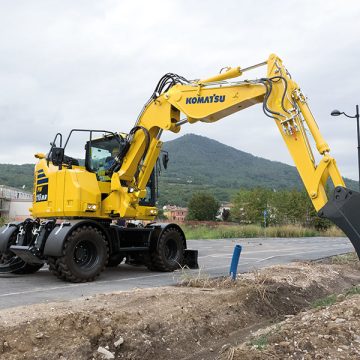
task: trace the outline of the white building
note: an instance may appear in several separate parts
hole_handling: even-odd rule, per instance
[[[4,185],[0,185],[0,217],[10,220],[20,221],[31,216],[29,210],[32,204],[32,193],[30,193],[20,189],[18,189]]]

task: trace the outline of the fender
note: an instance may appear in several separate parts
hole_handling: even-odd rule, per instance
[[[181,234],[183,238],[184,248],[185,249],[187,249],[186,238],[184,233],[180,226],[174,223],[151,223],[146,226],[148,228],[152,228],[153,230],[151,237],[151,248],[153,248],[157,246],[157,242],[159,238],[160,238],[164,231],[170,227],[176,228]]]
[[[10,244],[9,243],[10,239],[15,232],[18,231],[20,222],[16,222],[14,223],[10,223],[1,227],[0,230],[0,254],[2,253],[6,253],[8,250]]]
[[[57,257],[62,256],[62,251],[64,243],[68,236],[73,231],[77,228],[83,225],[91,225],[97,228],[103,232],[106,237],[107,241],[109,241],[109,237],[108,233],[102,225],[95,221],[86,219],[76,220],[65,221],[56,225],[49,235],[46,241],[43,255]]]
[[[146,226],[153,229],[151,236],[151,240],[150,249],[154,250],[157,246],[158,240],[162,235],[164,231],[170,227],[175,228],[180,232],[183,238],[184,248],[184,258],[183,262],[180,266],[186,266],[191,269],[199,269],[198,262],[198,250],[188,250],[187,245],[186,238],[184,233],[180,226],[174,223],[164,223],[156,224],[158,223],[153,223]]]

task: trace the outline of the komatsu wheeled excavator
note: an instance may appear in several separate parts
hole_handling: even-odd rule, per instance
[[[63,280],[74,282],[92,281],[108,266],[116,266],[125,258],[144,264],[151,270],[172,271],[183,265],[197,267],[197,251],[187,249],[185,236],[178,224],[148,223],[145,227],[125,226],[113,220],[154,220],[158,213],[156,206],[157,185],[156,166],[161,156],[162,141],[161,136],[164,130],[178,133],[184,125],[199,122],[211,123],[256,104],[261,104],[264,114],[274,121],[292,157],[309,196],[320,217],[329,219],[343,230],[360,256],[360,194],[347,188],[338,169],[335,159],[330,156],[330,148],[322,136],[303,93],[284,66],[280,58],[273,54],[265,62],[245,68],[228,68],[211,78],[191,81],[172,73],[163,76],[128,134],[99,130],[72,130],[64,143],[61,134],[57,134],[47,155],[40,153],[35,155],[39,160],[35,167],[34,182],[34,197],[31,212],[33,218],[20,222],[8,223],[0,229],[0,272],[33,273],[48,262],[50,271]],[[85,145],[85,163],[66,153],[73,134],[80,131],[88,134],[88,140]],[[243,80],[239,78],[244,72],[267,65],[267,77],[252,80]],[[310,131],[322,160],[316,162],[306,131]],[[334,185],[333,193],[328,200],[325,188],[329,177]],[[168,155],[163,153],[163,164],[167,165]],[[250,126],[244,119],[240,127]]]

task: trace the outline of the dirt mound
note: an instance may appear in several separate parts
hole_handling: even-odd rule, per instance
[[[261,359],[342,359],[360,359],[360,337],[359,333],[360,323],[360,294],[344,299],[345,295],[339,295],[337,298],[338,303],[319,309],[312,310],[290,317],[286,320],[269,328],[258,331],[254,336],[250,342],[242,345],[238,348],[228,350],[234,360]]]
[[[107,348],[116,359],[213,359],[235,355],[234,345],[244,342],[252,332],[300,312],[316,300],[330,294],[342,292],[360,282],[360,267],[358,262],[349,261],[344,263],[298,263],[285,266],[277,266],[239,276],[236,282],[225,279],[211,280],[199,275],[198,277],[184,275],[182,286],[130,291],[97,296],[73,301],[23,307],[0,311],[0,359],[103,359],[107,357],[98,351],[99,347]],[[236,355],[251,350],[262,360],[265,353],[244,344],[244,348],[236,349]]]

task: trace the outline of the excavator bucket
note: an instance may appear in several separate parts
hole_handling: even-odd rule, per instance
[[[347,235],[355,249],[360,260],[360,193],[340,186],[335,188],[334,193],[327,203],[318,213],[319,216],[328,219],[334,223]]]

